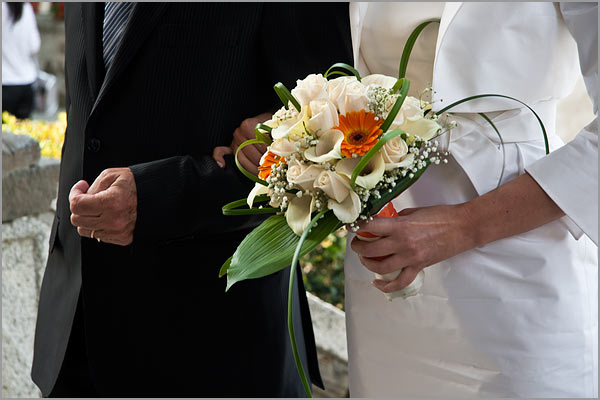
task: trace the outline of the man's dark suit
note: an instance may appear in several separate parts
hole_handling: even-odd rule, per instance
[[[222,204],[246,196],[251,186],[229,157],[226,169],[219,168],[210,156],[215,145],[229,145],[234,130],[244,119],[275,108],[279,103],[271,88],[275,82],[282,81],[291,89],[297,80],[313,72],[322,72],[335,61],[351,62],[348,4],[272,3],[137,3],[111,66],[105,73],[102,58],[103,3],[65,4],[67,109],[68,127],[63,148],[57,211],[50,238],[50,253],[40,297],[32,377],[46,396],[52,391],[60,370],[80,295],[86,346],[74,351],[86,351],[93,383],[100,396],[303,396],[287,337],[286,312],[288,269],[270,277],[238,283],[225,295],[225,280],[217,278],[219,268],[258,220],[253,217],[224,217],[220,211]],[[129,166],[134,173],[139,198],[133,245],[124,247],[101,243],[80,236],[70,222],[69,190],[81,178],[90,183],[106,168]],[[321,384],[304,288],[300,282],[295,301],[300,346],[314,383]]]

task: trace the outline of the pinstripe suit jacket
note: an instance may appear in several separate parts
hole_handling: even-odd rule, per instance
[[[225,295],[224,280],[217,278],[219,268],[258,219],[223,217],[219,208],[227,202],[244,197],[251,187],[230,159],[225,170],[218,167],[210,156],[214,146],[230,144],[232,133],[243,119],[277,107],[278,100],[270,87],[279,80],[288,86],[312,72],[321,72],[334,62],[352,62],[347,3],[322,4],[264,3],[137,3],[109,71],[104,71],[102,59],[103,3],[67,3],[65,13],[67,110],[68,124],[63,151],[56,217],[52,228],[49,257],[40,296],[32,376],[45,396],[53,389],[64,356],[78,297],[82,294],[88,356],[95,384],[104,396],[299,396],[303,394],[290,350],[285,322],[288,270],[266,278],[242,282]],[[132,246],[120,247],[79,237],[71,223],[68,196],[71,186],[82,178],[91,183],[105,168],[130,166],[134,174],[138,193],[138,214]],[[295,323],[304,327],[300,345],[314,383],[321,384],[304,288],[300,279]]]

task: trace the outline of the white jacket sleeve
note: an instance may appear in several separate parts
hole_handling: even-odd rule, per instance
[[[560,9],[569,30],[577,43],[580,64],[585,84],[593,105],[593,111],[596,117],[593,122],[584,128],[572,141],[531,165],[526,170],[561,209],[594,243],[598,244],[598,95],[598,2],[592,3],[560,3]]]

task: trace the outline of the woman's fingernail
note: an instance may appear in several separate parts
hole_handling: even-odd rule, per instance
[[[221,168],[224,168],[223,162],[222,164],[220,161],[216,161],[217,165]]]

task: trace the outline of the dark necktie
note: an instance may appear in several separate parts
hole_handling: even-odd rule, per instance
[[[129,16],[133,7],[134,3],[130,2],[106,2],[105,5],[104,21],[103,26],[103,58],[106,70],[108,70],[111,63],[117,50]]]

